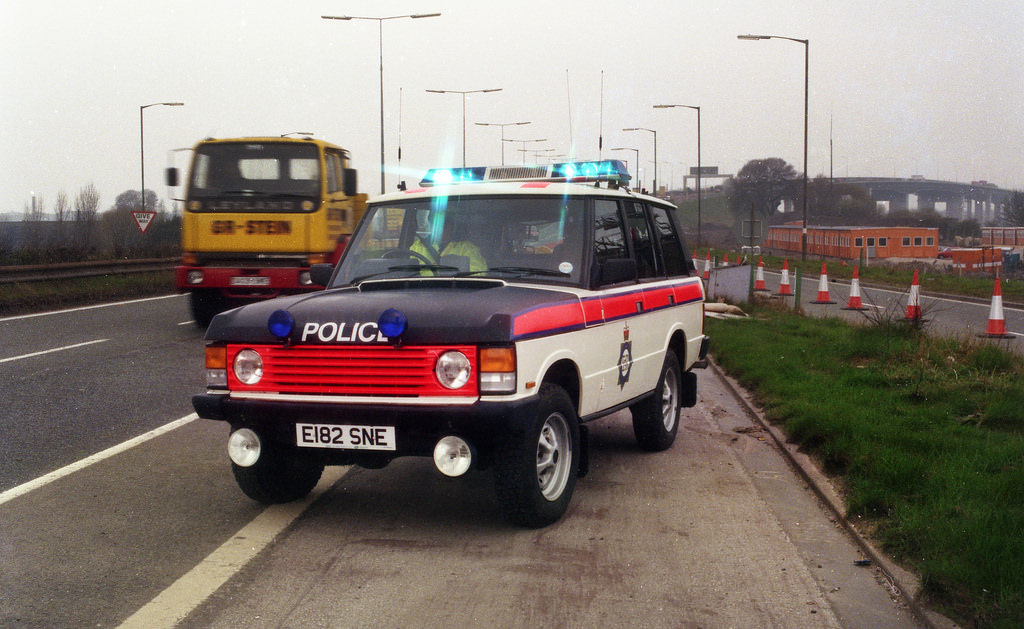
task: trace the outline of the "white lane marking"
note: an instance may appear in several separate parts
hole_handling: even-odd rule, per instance
[[[326,468],[317,486],[306,498],[295,502],[270,506],[196,566],[172,584],[121,624],[118,629],[142,629],[173,628],[194,610],[267,546],[318,498],[342,477],[349,470],[348,466]]]
[[[156,437],[174,430],[191,422],[198,418],[196,412],[188,415],[102,451],[70,464],[30,481],[0,493],[0,505],[48,484],[143,443]]]
[[[186,320],[188,321],[183,321],[176,324],[176,325],[181,326],[192,325],[196,322],[193,320]]]
[[[102,308],[116,306],[127,305],[144,302],[174,298],[184,296],[183,294],[173,294],[161,296],[153,297],[85,306],[61,310],[12,316],[0,318],[0,322],[10,321],[62,314]]]
[[[13,361],[47,354],[55,352],[67,350],[109,341],[109,339],[98,339],[90,341],[84,342],[66,346],[59,347],[27,354],[0,359],[0,363],[4,363]]]

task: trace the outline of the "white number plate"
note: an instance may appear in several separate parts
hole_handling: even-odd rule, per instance
[[[237,276],[235,277],[231,277],[229,283],[233,286],[270,286],[270,278],[263,276]]]
[[[296,427],[296,444],[301,447],[374,450],[396,450],[395,428],[391,426],[365,426],[298,423]]]

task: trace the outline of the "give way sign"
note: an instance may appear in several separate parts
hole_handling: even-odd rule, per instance
[[[152,220],[156,215],[156,211],[132,211],[132,215],[138,227],[142,233],[145,233]]]

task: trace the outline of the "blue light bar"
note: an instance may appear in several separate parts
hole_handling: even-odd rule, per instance
[[[488,181],[602,181],[613,182],[625,185],[630,181],[631,177],[625,164],[619,160],[601,160],[557,163],[547,166],[471,167],[461,168],[438,168],[428,170],[420,182],[420,186],[429,186]]]
[[[628,182],[631,178],[624,163],[619,160],[603,160],[599,161],[571,162],[557,163],[552,166],[551,177],[558,179],[592,181],[614,181],[623,183]]]
[[[466,168],[441,168],[431,169],[427,171],[420,183],[421,186],[440,185],[483,181],[487,167],[468,167]]]

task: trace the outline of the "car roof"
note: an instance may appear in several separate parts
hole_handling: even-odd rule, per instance
[[[671,202],[648,195],[637,193],[622,187],[600,186],[590,182],[584,183],[557,181],[531,180],[515,181],[476,182],[416,187],[401,191],[382,195],[370,200],[372,204],[390,203],[421,198],[480,196],[589,196],[643,200],[666,207],[676,208]]]

